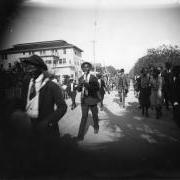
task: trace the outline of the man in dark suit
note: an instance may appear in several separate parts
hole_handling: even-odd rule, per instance
[[[79,78],[79,83],[77,87],[77,89],[80,93],[81,91],[81,104],[82,116],[80,125],[79,130],[78,136],[78,140],[82,140],[84,139],[86,123],[87,121],[89,108],[91,110],[93,118],[94,124],[94,133],[98,133],[99,129],[98,106],[97,108],[97,105],[100,100],[98,95],[99,89],[98,80],[94,75],[90,74],[90,70],[92,69],[92,65],[88,62],[84,62],[81,66],[82,69],[84,73],[84,75]]]
[[[163,94],[166,107],[167,110],[169,110],[169,104],[170,102],[173,107],[173,101],[172,103],[173,99],[173,79],[172,64],[168,62],[166,62],[165,65],[165,69],[162,74],[162,76],[164,80],[163,86],[162,90]]]
[[[180,120],[179,122],[180,116],[180,92],[179,94],[180,90],[180,66],[174,66],[173,69],[173,80],[172,85],[173,83],[172,87],[173,97],[172,95],[173,107],[173,118],[178,126],[179,128],[180,126]]]
[[[124,69],[121,69],[119,74],[118,77],[118,93],[120,98],[120,102],[124,103],[123,104],[123,109],[125,106],[125,97],[127,96],[128,90],[128,83],[126,75],[124,73]]]
[[[105,93],[105,89],[108,93],[109,95],[109,91],[108,91],[106,86],[105,83],[105,82],[102,77],[102,74],[97,74],[98,81],[99,85],[99,90],[101,98],[100,104],[100,108],[101,112],[103,109],[103,105],[104,107],[103,102]]]
[[[26,66],[26,71],[30,78],[30,81],[27,82],[23,89],[23,95],[24,105],[21,110],[15,111],[12,116],[12,122],[17,119],[21,124],[21,117],[25,117],[29,118],[32,125],[33,133],[35,135],[38,137],[49,137],[47,136],[59,137],[58,121],[63,117],[67,110],[67,106],[63,98],[62,92],[58,85],[50,80],[46,65],[40,57],[36,55],[33,55],[25,60],[24,63]]]
[[[77,93],[76,86],[75,82],[74,84],[74,79],[70,79],[69,82],[69,83],[67,87],[67,92],[68,94],[71,98],[72,102],[71,106],[71,110],[73,110],[76,106],[76,102],[75,101]]]

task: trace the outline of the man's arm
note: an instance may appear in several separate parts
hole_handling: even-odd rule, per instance
[[[57,84],[53,83],[51,89],[52,87],[52,94],[56,107],[56,111],[55,109],[54,113],[50,114],[47,118],[48,122],[51,123],[55,123],[57,122],[63,117],[67,110],[67,105],[63,97],[62,91],[60,87]]]
[[[76,89],[79,93],[80,92],[82,91],[83,83],[83,78],[81,76],[79,79],[78,85],[77,83]]]

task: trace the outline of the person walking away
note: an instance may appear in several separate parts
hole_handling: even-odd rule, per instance
[[[67,87],[67,92],[69,96],[70,97],[72,102],[71,106],[71,110],[73,110],[76,106],[76,100],[75,102],[77,93],[76,88],[76,84],[74,83],[74,79],[70,79],[69,83]]]
[[[180,120],[179,122],[180,116],[180,92],[179,94],[180,90],[180,66],[174,66],[173,71],[173,77],[174,75],[173,82],[173,118],[176,123],[178,126],[179,128],[180,126]]]
[[[85,62],[83,63],[82,63],[81,67],[84,73],[79,79],[79,83],[77,87],[77,89],[80,93],[81,91],[81,107],[82,115],[78,133],[77,140],[83,140],[85,135],[85,131],[88,115],[89,108],[91,110],[94,123],[94,133],[98,133],[99,129],[99,126],[98,109],[97,105],[100,101],[100,97],[98,96],[99,88],[98,80],[95,76],[90,73],[91,68],[92,70],[92,66],[89,62]]]
[[[160,75],[160,71],[158,69],[154,69],[153,72],[152,77],[150,81],[151,87],[151,92],[150,101],[151,105],[156,112],[156,118],[159,119],[162,115],[162,104],[163,100],[162,95],[162,90],[163,80],[161,76]]]
[[[124,69],[121,69],[120,71],[120,75],[119,75],[117,84],[118,86],[118,91],[120,99],[120,103],[121,102],[123,103],[123,107],[125,107],[125,98],[128,92],[128,82],[126,77],[124,73]]]
[[[149,116],[148,111],[148,110],[150,106],[150,96],[151,90],[150,83],[150,79],[148,75],[148,72],[146,68],[144,68],[141,70],[140,85],[140,89],[139,96],[140,106],[142,110],[142,115],[145,115],[147,117]]]
[[[109,94],[109,92],[105,84],[105,81],[103,79],[101,74],[97,74],[98,81],[99,85],[99,90],[101,99],[100,104],[100,110],[102,111],[104,106],[103,103],[105,93],[105,89]]]
[[[163,87],[162,92],[163,90],[163,95],[167,111],[168,109],[169,111],[169,104],[170,102],[172,106],[173,105],[172,100],[173,93],[172,90],[173,92],[172,86],[173,88],[172,84],[173,86],[172,82],[173,84],[173,74],[171,70],[171,65],[172,67],[171,63],[167,62],[165,64],[165,69],[162,74],[162,76],[164,80]]]

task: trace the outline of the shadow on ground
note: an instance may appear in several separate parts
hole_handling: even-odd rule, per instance
[[[105,129],[112,132],[111,134],[113,141],[99,143],[99,146],[104,148],[97,148],[92,151],[90,150],[83,150],[79,148],[77,143],[68,135],[66,135],[60,140],[51,140],[39,141],[38,139],[9,137],[4,138],[2,137],[0,142],[2,147],[0,151],[1,168],[0,175],[4,178],[36,178],[38,177],[43,179],[50,178],[52,179],[57,177],[63,179],[104,179],[137,178],[176,178],[180,177],[179,169],[180,171],[180,141],[176,141],[170,138],[171,136],[178,140],[180,139],[180,134],[177,127],[172,123],[163,122],[163,119],[156,121],[155,119],[142,117],[137,103],[128,103],[127,107],[121,115],[117,115],[112,112],[105,106],[104,110],[107,115],[107,119],[101,119],[100,123],[104,123]],[[157,141],[155,143],[142,138],[142,135],[150,136]],[[90,126],[93,126],[92,116],[90,114],[86,132]],[[112,134],[120,134],[114,138]],[[117,132],[117,127],[121,130]],[[114,102],[118,101],[115,97]]]

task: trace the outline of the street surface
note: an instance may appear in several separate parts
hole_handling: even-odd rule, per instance
[[[116,178],[125,176],[134,177],[180,177],[180,129],[177,127],[172,118],[172,109],[167,112],[163,106],[163,115],[161,119],[156,119],[154,110],[149,110],[149,117],[143,117],[141,114],[141,110],[137,107],[139,106],[137,98],[135,98],[132,83],[126,100],[126,107],[123,108],[118,96],[117,91],[111,91],[110,95],[106,93],[104,101],[104,110],[99,112],[100,125],[99,134],[94,134],[91,112],[89,112],[89,120],[87,124],[87,128],[85,137],[83,141],[78,142],[78,147],[89,154],[86,160],[78,158],[79,162],[70,162],[75,165],[73,166],[80,165],[81,169],[77,168],[78,171],[90,173],[91,176],[103,178],[112,177]],[[69,134],[74,137],[78,135],[78,130],[81,118],[80,95],[78,94],[76,99],[78,106],[73,110],[70,109],[71,102],[68,98],[67,103],[69,105],[67,113],[59,123],[60,131],[62,136],[65,134]]]

